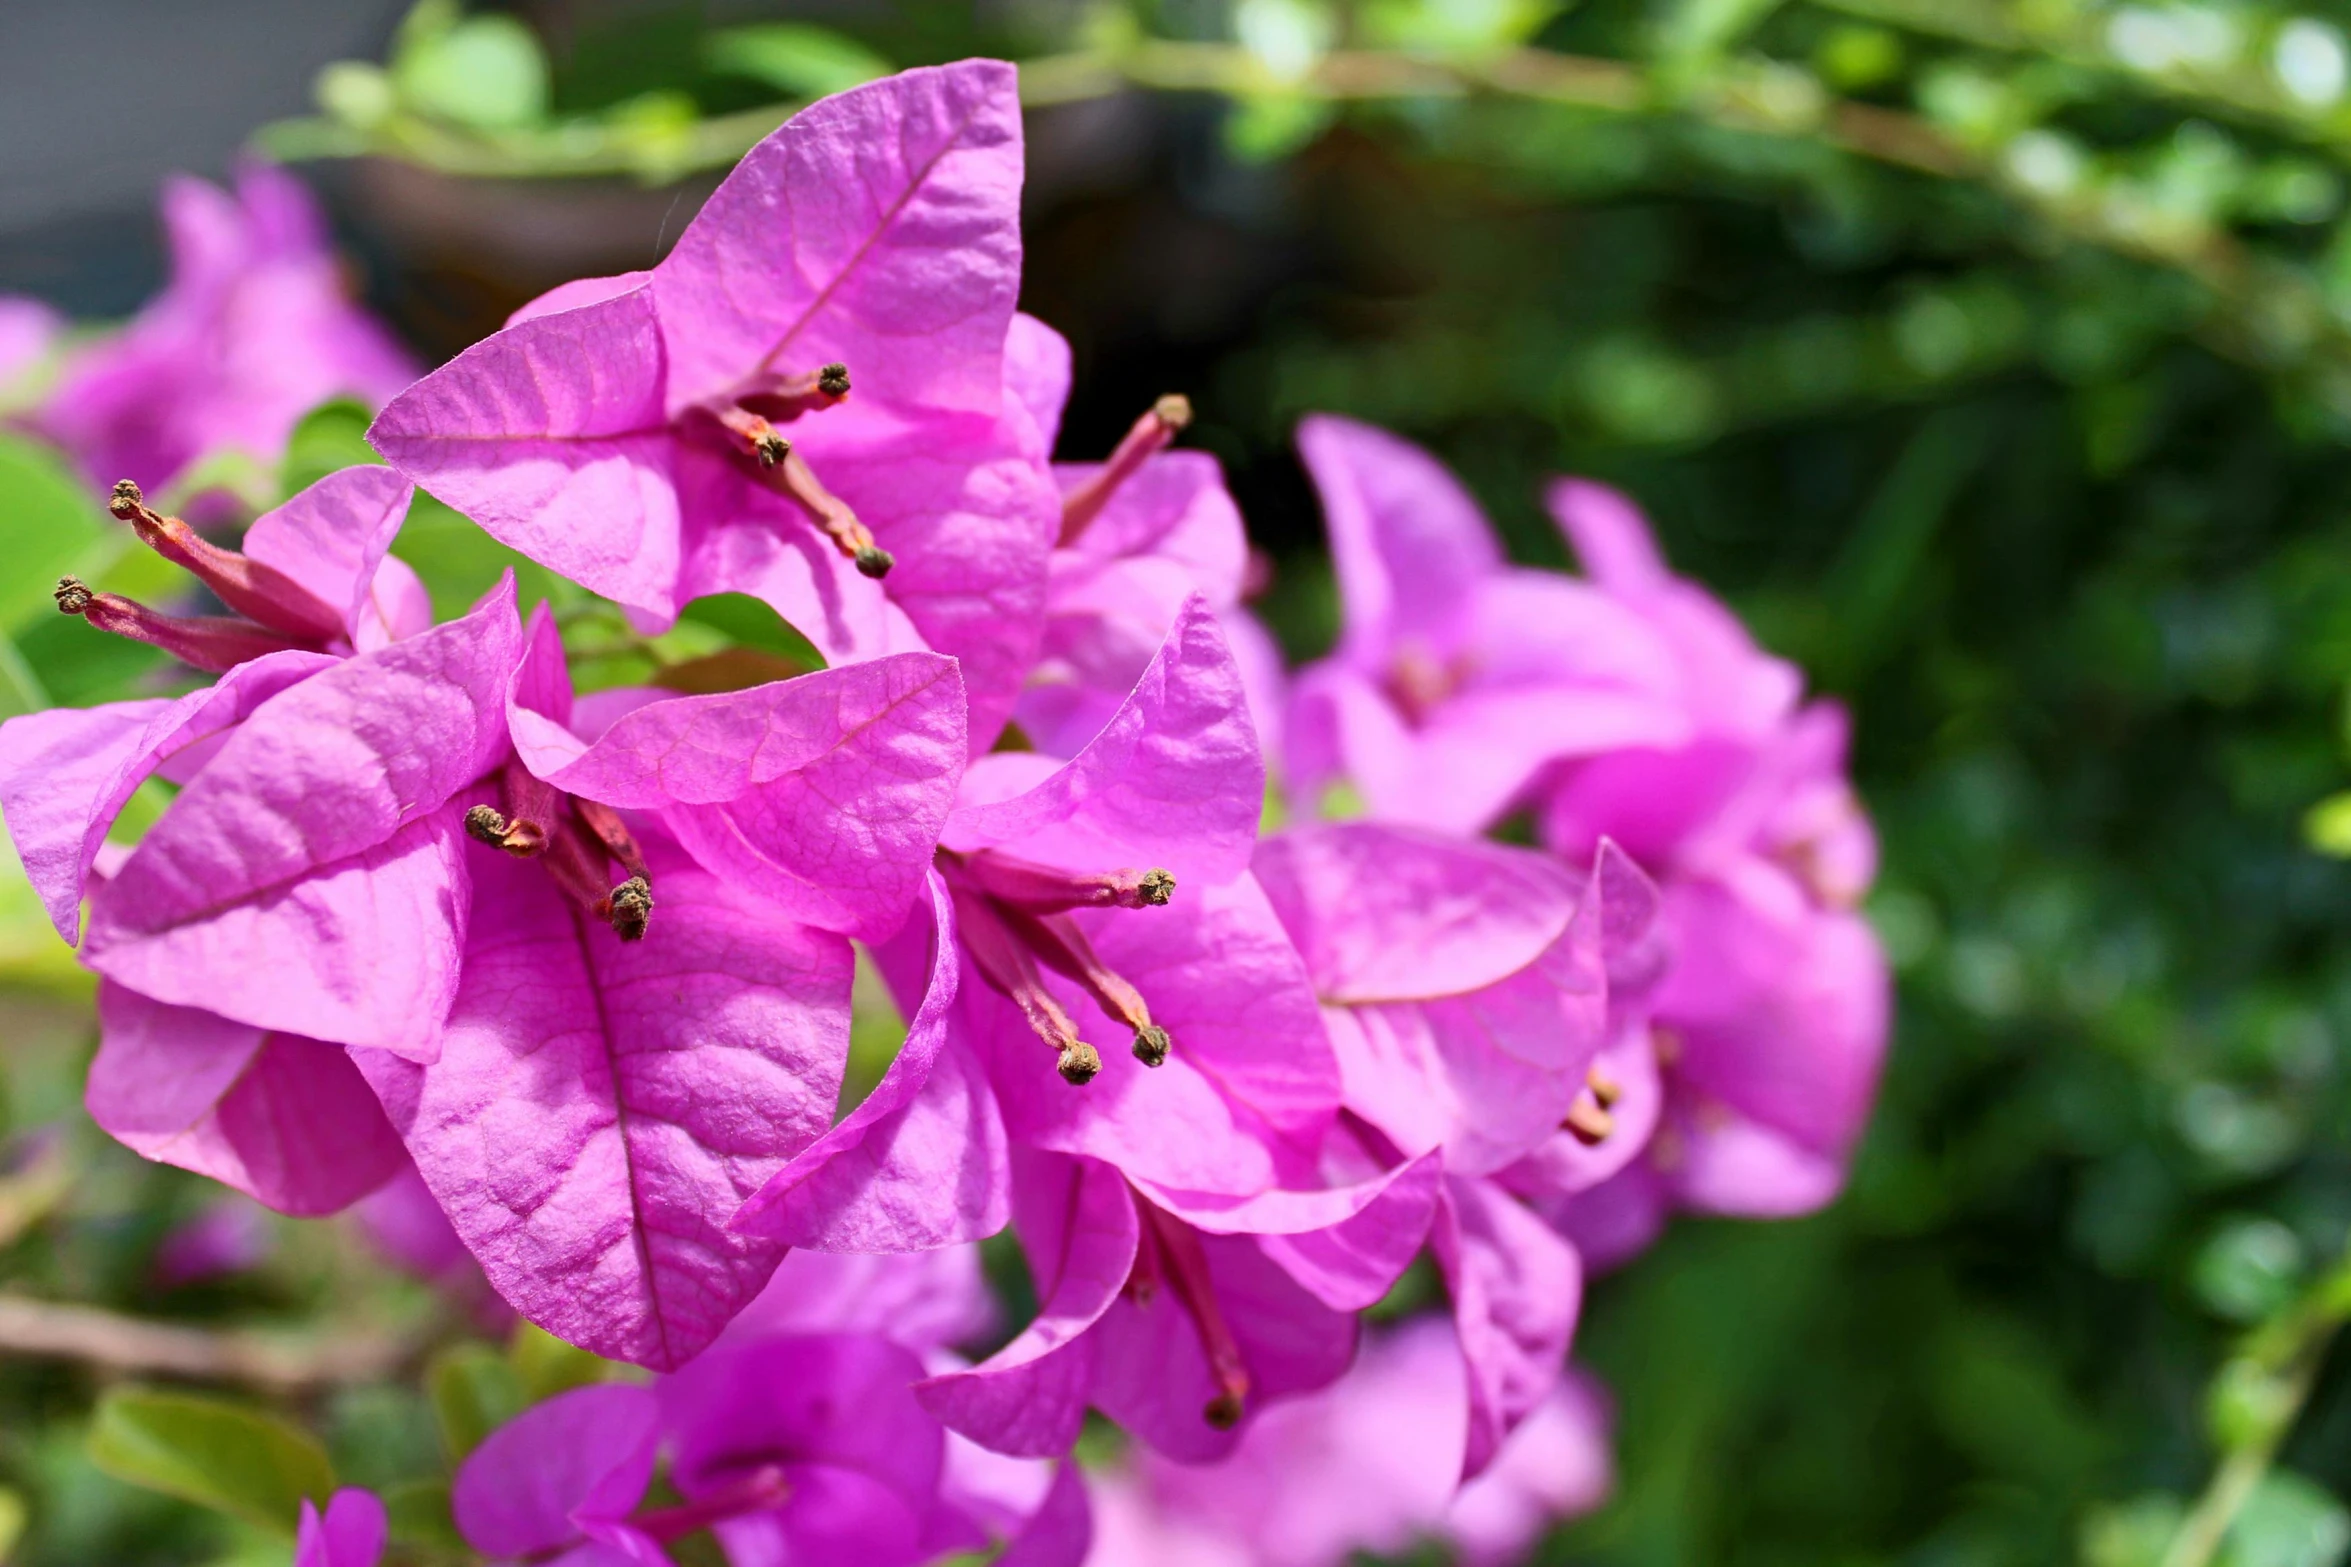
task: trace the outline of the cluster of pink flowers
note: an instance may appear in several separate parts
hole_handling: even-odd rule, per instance
[[[60,607],[219,676],[189,695],[33,714],[0,728],[0,811],[59,929],[101,981],[90,1113],[127,1146],[307,1216],[420,1185],[507,1304],[562,1339],[661,1375],[556,1398],[490,1437],[456,1477],[456,1524],[490,1558],[653,1563],[678,1535],[711,1528],[735,1562],[913,1563],[1005,1541],[1004,1563],[1165,1560],[1323,1566],[1427,1536],[1495,1562],[1606,1489],[1605,1399],[1566,1363],[1586,1270],[1631,1256],[1675,1209],[1784,1216],[1832,1197],[1868,1108],[1888,1019],[1885,965],[1854,905],[1872,876],[1872,834],[1842,776],[1844,724],[1701,590],[1673,576],[1621,496],[1568,480],[1549,497],[1586,577],[1511,568],[1462,487],[1417,448],[1336,417],[1304,426],[1347,616],[1337,652],[1292,675],[1241,604],[1249,550],[1214,460],[1171,447],[1189,410],[1163,399],[1101,464],[1050,461],[1072,368],[1063,339],[1017,310],[1022,127],[1010,68],[979,61],[897,76],[813,106],[751,152],[652,271],[564,285],[389,401],[369,437],[391,466],[339,471],[257,520],[232,553],[119,484],[113,510],[231,612],[192,618],[66,582]],[[391,549],[416,485],[656,633],[698,596],[743,592],[771,604],[828,662],[818,673],[718,694],[574,689],[555,617],[503,584],[443,624]],[[879,1086],[844,1107],[855,943],[864,943],[912,1021]],[[1011,1227],[1042,1304],[995,1354],[958,1359],[991,1318],[972,1243]],[[303,1523],[303,1562],[358,1567],[380,1548],[382,1509],[355,1492]],[[1092,1409],[1132,1437],[1133,1457],[1089,1490],[1068,1457]],[[1451,1318],[1362,1327],[1424,1253]],[[135,849],[107,843],[114,815],[151,774],[180,789]],[[1505,817],[1531,822],[1537,848],[1487,836]]]

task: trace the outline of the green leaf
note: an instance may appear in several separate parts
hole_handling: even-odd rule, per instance
[[[764,601],[742,593],[721,593],[694,599],[682,608],[679,618],[721,631],[735,644],[764,651],[813,671],[827,667],[819,649]]]
[[[463,1553],[467,1548],[453,1521],[449,1482],[441,1480],[412,1480],[386,1488],[381,1495],[388,1515],[389,1539],[401,1545],[421,1551]]]
[[[101,1397],[88,1441],[88,1456],[99,1469],[114,1477],[214,1509],[276,1533],[292,1535],[303,1498],[325,1505],[335,1489],[334,1475],[323,1446],[309,1434],[265,1411],[214,1398],[124,1387]]]
[[[2217,1567],[2336,1567],[2351,1546],[2351,1513],[2325,1489],[2293,1472],[2275,1471],[2264,1475],[2230,1527]]]
[[[2304,817],[2303,826],[2305,841],[2314,852],[2336,858],[2351,858],[2351,791],[2344,791],[2328,797],[2310,808]]]
[[[0,718],[41,710],[52,705],[42,682],[13,640],[0,633]]]
[[[551,573],[493,539],[470,520],[432,496],[419,491],[392,552],[416,570],[431,599],[437,617],[445,620],[461,616],[511,568],[517,573],[518,602],[526,614],[540,598],[562,603],[577,595]]]
[[[363,438],[373,416],[367,407],[353,399],[337,398],[321,404],[303,416],[291,434],[280,466],[279,485],[281,496],[289,496],[342,468],[383,462]]]
[[[26,1506],[22,1497],[13,1490],[0,1488],[0,1561],[5,1561],[23,1536],[28,1519]]]
[[[0,628],[13,629],[38,614],[55,612],[51,596],[58,578],[80,567],[112,526],[93,497],[56,451],[26,438],[0,432]]]
[[[536,1403],[574,1389],[607,1381],[615,1368],[613,1363],[561,1340],[526,1321],[518,1322],[509,1344],[508,1357],[529,1402]]]
[[[890,73],[891,64],[859,42],[822,27],[790,23],[766,23],[723,29],[710,35],[703,44],[704,63],[713,72],[756,80],[790,97],[817,98],[848,89]]]
[[[479,1342],[453,1346],[435,1356],[426,1369],[426,1386],[451,1464],[465,1460],[491,1431],[520,1413],[529,1405],[522,1381],[506,1357]]]
[[[455,5],[419,4],[403,25],[390,72],[402,100],[422,114],[475,130],[511,130],[532,126],[546,118],[550,95],[550,72],[543,50],[529,28],[512,16],[496,13],[459,18]]]

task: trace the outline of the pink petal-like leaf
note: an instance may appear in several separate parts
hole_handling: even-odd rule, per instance
[[[1019,194],[1023,170],[1021,122],[1013,69],[1001,62],[977,61],[908,71],[822,101],[793,118],[744,157],[654,271],[652,286],[671,345],[670,406],[718,393],[760,369],[796,374],[835,360],[849,364],[859,398],[895,410],[963,411],[993,417],[1002,391],[1000,358],[1016,301],[1020,269]]]
[[[606,1356],[669,1370],[691,1358],[762,1288],[782,1251],[776,1243],[730,1234],[725,1225],[745,1199],[826,1129],[837,1094],[848,1037],[851,958],[845,940],[789,923],[694,865],[663,838],[647,838],[656,905],[646,938],[628,943],[566,899],[542,867],[475,846],[475,906],[463,980],[438,1062],[424,1069],[371,1051],[358,1056],[422,1173],[501,1294],[548,1331]]]
[[[563,790],[625,808],[664,810],[672,830],[701,863],[806,923],[875,940],[896,929],[913,903],[965,760],[962,689],[955,663],[935,654],[911,653],[735,692],[658,701],[627,713],[589,747],[532,714],[516,713],[517,748],[528,767]]]
[[[281,572],[344,615],[346,635],[360,646],[364,632],[372,623],[377,646],[397,630],[398,606],[375,603],[379,567],[406,517],[414,487],[396,471],[378,466],[356,466],[331,473],[255,520],[240,545],[245,554]]]
[[[944,1424],[999,1452],[1043,1458],[1065,1454],[1078,1436],[1095,1367],[1089,1332],[1117,1300],[1135,1260],[1139,1232],[1134,1200],[1116,1169],[1092,1161],[1028,1154],[1021,1156],[1017,1220],[1044,1299],[1038,1315],[1017,1339],[977,1367],[932,1378],[916,1387],[922,1405]]]
[[[111,1135],[144,1157],[212,1177],[283,1213],[314,1217],[336,1212],[393,1178],[405,1163],[399,1139],[344,1049],[310,1039],[266,1032],[195,1008],[167,1006],[107,982],[99,990],[101,1046],[89,1070],[85,1099],[93,1119]]]
[[[475,1549],[495,1558],[522,1558],[555,1551],[582,1539],[581,1523],[621,1519],[636,1507],[651,1479],[659,1433],[659,1408],[654,1394],[645,1388],[610,1384],[574,1389],[541,1403],[491,1433],[459,1468],[450,1493],[456,1527]]]
[[[60,935],[70,943],[78,938],[81,903],[91,868],[114,818],[138,786],[169,757],[238,724],[263,701],[337,662],[326,655],[287,650],[237,665],[214,685],[175,700],[154,699],[111,704],[91,709],[53,709],[0,723],[0,805],[19,857]]]
[[[85,955],[93,967],[156,999],[204,1007],[258,1026],[428,1057],[449,995],[463,929],[461,872],[449,868],[455,822],[436,815],[450,796],[490,768],[508,748],[505,695],[520,649],[511,575],[467,617],[315,674],[252,714],[181,794],[94,903]]]
[[[1556,1384],[1580,1309],[1582,1268],[1574,1248],[1490,1181],[1447,1177],[1434,1232],[1434,1247],[1450,1292],[1468,1374],[1470,1421],[1461,1474],[1470,1479],[1491,1463],[1511,1429],[1537,1407]]]
[[[960,978],[953,946],[952,903],[935,874],[926,880],[927,919],[911,920],[890,945],[918,948],[929,979],[901,1050],[866,1099],[768,1182],[734,1217],[733,1229],[816,1251],[879,1252],[929,1249],[982,1238],[1001,1229],[1008,1215],[1007,1139],[989,1085],[968,1051],[948,1047],[948,1019]]]
[[[642,287],[595,303],[522,322],[476,344],[393,399],[371,427],[368,440],[395,468],[511,547],[594,591],[664,621],[675,613],[680,547],[678,503],[672,476],[674,441],[661,399],[666,359],[650,290]]]

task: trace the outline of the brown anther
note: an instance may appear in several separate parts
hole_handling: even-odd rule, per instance
[[[889,552],[871,544],[860,547],[855,553],[854,563],[859,573],[871,579],[879,579],[887,575],[894,565],[894,556]]]
[[[618,937],[624,941],[641,940],[645,936],[654,904],[648,879],[635,874],[616,887],[596,905],[593,912],[607,920]]]
[[[1176,886],[1176,879],[1164,868],[1154,868],[1143,875],[1137,885],[1137,893],[1142,903],[1149,906],[1160,907],[1166,906],[1172,899]]]
[[[822,366],[817,374],[817,388],[826,395],[836,399],[845,398],[851,389],[848,365],[836,361]]]
[[[1075,1041],[1064,1046],[1058,1055],[1057,1069],[1061,1077],[1073,1086],[1082,1086],[1090,1082],[1101,1070],[1102,1062],[1099,1053],[1090,1045],[1082,1041]]]
[[[1622,1096],[1622,1086],[1599,1064],[1595,1063],[1587,1068],[1586,1085],[1593,1097],[1603,1109],[1612,1109]]]
[[[1162,396],[1155,401],[1152,412],[1155,417],[1172,432],[1179,432],[1188,427],[1193,418],[1193,410],[1188,398],[1182,394],[1171,393]]]
[[[754,438],[754,451],[763,467],[773,467],[782,462],[791,452],[791,443],[771,428]]]
[[[1210,1426],[1219,1431],[1228,1431],[1238,1425],[1244,1413],[1244,1401],[1241,1396],[1230,1392],[1220,1392],[1209,1400],[1203,1410],[1203,1417]]]
[[[1132,1047],[1135,1058],[1148,1068],[1155,1068],[1165,1064],[1173,1041],[1166,1030],[1155,1025],[1150,1025],[1136,1030]]]
[[[481,843],[522,858],[532,857],[542,852],[548,843],[545,829],[536,822],[520,818],[510,821],[494,808],[487,805],[476,805],[467,811],[463,822],[467,833]]]
[[[146,504],[140,486],[127,479],[114,484],[107,507],[115,517],[130,524],[141,541],[165,559],[185,569],[216,594],[227,607],[249,621],[318,650],[346,635],[342,611],[273,566],[206,540],[183,519],[157,513]]]
[[[61,612],[77,616],[85,614],[93,602],[94,595],[87,585],[72,577],[64,577],[59,579],[53,595]]]
[[[1561,1125],[1586,1147],[1599,1145],[1613,1132],[1615,1124],[1612,1114],[1594,1100],[1579,1094]]]

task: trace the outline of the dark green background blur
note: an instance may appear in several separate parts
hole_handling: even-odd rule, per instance
[[[1578,1351],[1619,1396],[1619,1499],[1551,1544],[1544,1560],[1619,1564],[2180,1564],[2173,1526],[2232,1462],[2248,1490],[2220,1559],[2244,1567],[2322,1567],[2351,1541],[2351,1372],[2323,1355],[2351,1210],[2351,870],[2310,846],[2305,813],[2348,784],[2342,686],[2351,668],[2351,271],[2338,238],[2351,139],[2310,23],[2351,23],[2340,7],[2076,5],[2062,0],[1594,0],[1566,10],[1494,3],[924,5],[797,9],[898,66],[979,51],[1094,61],[1152,86],[1096,83],[1032,114],[1026,306],[1073,339],[1079,379],[1060,455],[1097,457],[1157,393],[1186,391],[1276,572],[1260,607],[1295,656],[1320,651],[1336,629],[1316,510],[1287,440],[1301,413],[1343,410],[1426,442],[1462,472],[1525,562],[1562,564],[1535,489],[1553,471],[1606,477],[1647,506],[1672,556],[1858,715],[1857,781],[1885,839],[1875,916],[1900,972],[1899,1020],[1881,1107],[1844,1202],[1796,1224],[1681,1222],[1655,1251],[1594,1287]],[[425,157],[312,164],[379,309],[436,359],[562,276],[649,264],[714,176],[640,183],[534,174],[485,189]],[[160,1296],[141,1280],[165,1213],[193,1208],[197,1186],[113,1152],[72,1131],[88,1187],[0,1251],[0,1285],[197,1318],[328,1313],[357,1286],[301,1246],[241,1284]],[[693,123],[774,100],[794,79],[713,68],[707,35],[778,7],[522,6],[553,60],[550,92],[521,118],[630,112]],[[0,1360],[0,1482],[50,1509],[25,1562],[205,1560],[231,1547],[182,1514],[81,1473],[72,1441],[88,1378]],[[139,297],[74,298],[99,266],[153,253],[144,214],[0,236],[1,283],[119,312]],[[81,1031],[74,1004],[29,990],[5,1013],[9,1125],[69,1116]],[[1615,67],[1631,96],[1580,105],[1493,87],[1524,48]],[[345,1453],[417,1436],[413,1398],[393,1392],[313,1408]],[[1387,62],[1404,86],[1360,99],[1329,51]],[[1182,58],[1247,65],[1203,92],[1163,85]],[[389,38],[389,13],[329,49],[371,51]],[[2259,1404],[2282,1364],[2302,1409]],[[1153,40],[1222,47],[1225,56],[1153,55]]]

